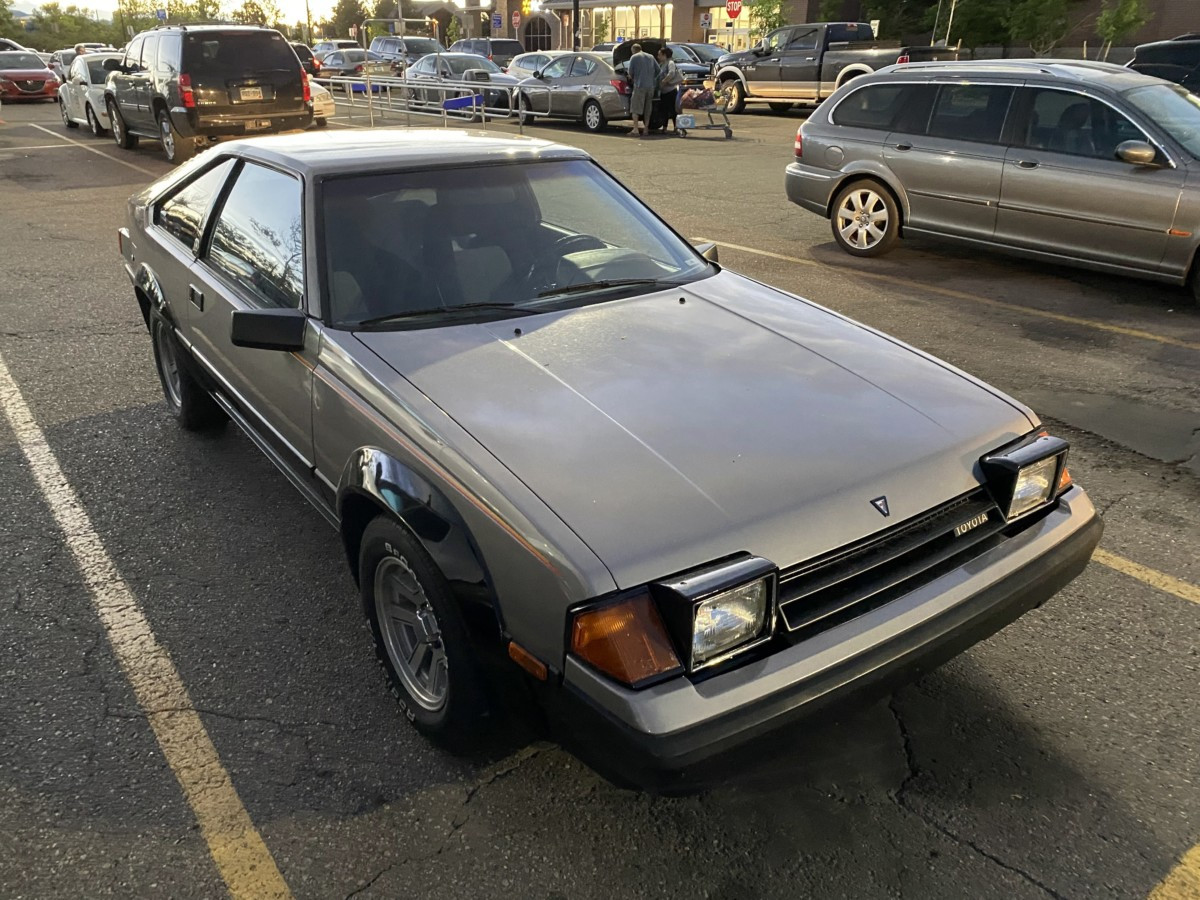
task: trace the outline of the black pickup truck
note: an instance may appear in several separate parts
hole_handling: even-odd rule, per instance
[[[797,104],[817,104],[850,79],[896,63],[957,59],[954,48],[938,47],[902,46],[897,42],[877,42],[870,23],[826,22],[785,26],[770,32],[751,50],[725,54],[713,64],[713,76],[720,88],[729,88],[733,91],[730,111],[741,112],[747,103],[766,102],[774,110],[782,112]]]

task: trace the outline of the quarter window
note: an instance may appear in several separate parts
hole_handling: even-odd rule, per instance
[[[930,122],[928,133],[932,136],[978,142],[999,143],[1006,115],[1013,93],[1013,88],[1004,86],[957,84],[942,86],[939,91]]]
[[[596,68],[596,64],[595,60],[585,57],[577,57],[572,66],[571,73],[571,77],[579,77],[591,75]]]
[[[241,288],[263,307],[299,308],[303,294],[303,230],[301,185],[295,178],[252,163],[245,163],[220,211],[207,252],[207,259],[212,268]]]
[[[1116,147],[1126,140],[1147,141],[1145,134],[1126,117],[1100,101],[1081,94],[1060,90],[1027,88],[1029,110],[1016,141],[1023,147],[1099,159],[1115,159]]]
[[[214,197],[226,179],[233,165],[233,160],[226,160],[185,185],[160,205],[156,215],[156,223],[164,230],[191,251],[195,251],[199,241],[204,215]]]

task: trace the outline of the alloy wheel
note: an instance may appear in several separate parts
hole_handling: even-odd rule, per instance
[[[166,156],[169,161],[174,161],[176,156],[176,147],[171,126],[169,121],[164,114],[159,120],[159,127],[162,145]]]
[[[449,688],[448,663],[439,622],[420,581],[405,558],[389,555],[381,561],[375,573],[374,594],[377,618],[386,651],[393,668],[413,700],[426,710],[436,712],[445,705]]]
[[[175,346],[167,325],[160,321],[155,325],[154,336],[158,361],[164,387],[172,405],[178,409],[182,407],[182,397],[181,376]]]
[[[856,249],[865,250],[872,248],[885,238],[890,223],[887,205],[882,197],[871,188],[860,188],[848,193],[837,211],[837,226],[839,233],[846,244]]]
[[[594,104],[590,104],[585,111],[585,122],[588,128],[594,131],[600,128],[602,116],[599,107]]]

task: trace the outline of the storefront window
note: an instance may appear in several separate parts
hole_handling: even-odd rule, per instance
[[[701,8],[702,12],[711,13],[713,25],[706,35],[707,42],[722,45],[733,51],[748,50],[761,36],[751,32],[748,11],[744,4],[740,15],[735,19],[730,19],[724,5],[710,8]]]

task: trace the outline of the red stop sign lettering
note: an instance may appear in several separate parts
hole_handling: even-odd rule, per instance
[[[727,13],[730,19],[736,19],[739,15],[742,9],[742,0],[726,0],[726,7]]]

